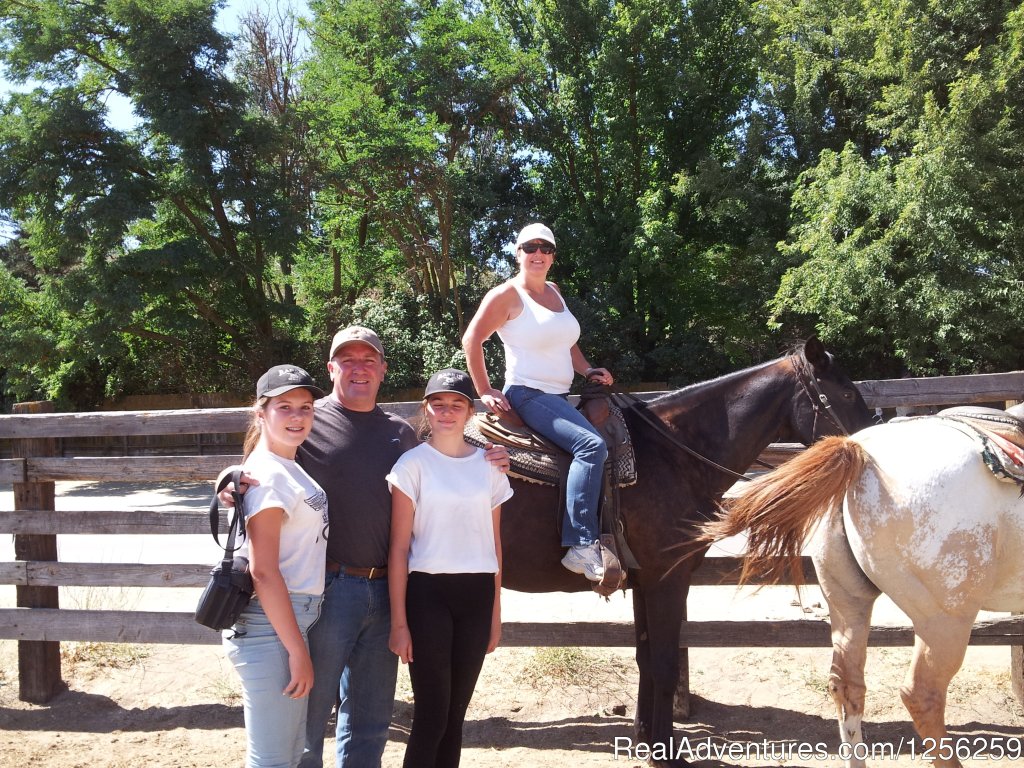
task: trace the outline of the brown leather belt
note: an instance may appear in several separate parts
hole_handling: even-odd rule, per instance
[[[387,566],[373,567],[360,567],[346,566],[335,562],[331,560],[327,560],[326,567],[327,572],[351,576],[366,578],[372,580],[379,579],[387,577]]]

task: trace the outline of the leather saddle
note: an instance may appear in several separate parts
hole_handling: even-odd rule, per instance
[[[960,406],[942,410],[936,415],[959,420],[972,425],[984,432],[994,434],[1016,446],[1024,449],[1024,403],[1005,410],[974,406]]]
[[[639,567],[625,540],[624,528],[619,514],[617,492],[619,488],[635,484],[637,479],[635,456],[622,410],[612,400],[603,388],[587,386],[581,396],[580,411],[601,433],[609,447],[609,460],[606,470],[601,519],[602,532],[600,538],[605,577],[593,586],[594,591],[606,597],[618,589],[625,589],[626,567]],[[465,441],[480,447],[490,443],[506,446],[511,466],[508,474],[526,481],[560,487],[572,457],[526,425],[516,413],[505,414],[477,413],[468,421],[464,431]],[[561,514],[565,499],[560,499],[557,514]]]
[[[567,453],[527,426],[514,412],[500,416],[490,413],[477,413],[467,423],[464,434],[466,442],[481,447],[488,443],[505,446],[509,454],[511,466],[509,475],[531,482],[555,486],[559,485]],[[634,452],[621,409],[611,403],[607,397],[595,397],[584,400],[580,410],[601,433],[610,447],[610,454],[615,456],[612,468],[612,482],[617,487],[625,487],[635,484],[637,478]]]

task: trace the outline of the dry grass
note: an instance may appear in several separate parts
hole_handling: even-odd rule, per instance
[[[217,700],[228,705],[232,705],[240,704],[242,698],[241,685],[238,676],[233,674],[221,674],[213,676],[210,684],[199,690],[204,693],[208,693]]]
[[[71,671],[78,667],[91,667],[101,669],[128,669],[151,655],[149,646],[129,643],[109,643],[86,641],[70,641],[61,643],[61,660]],[[138,604],[141,597],[141,589],[120,587],[114,588],[82,587],[62,589],[62,603],[78,610],[133,610]]]
[[[625,692],[630,691],[629,674],[632,669],[632,662],[611,653],[602,653],[575,647],[559,647],[555,648],[539,648],[532,651],[522,663],[515,680],[541,692],[549,693],[557,689],[567,697],[582,696],[591,706],[595,700],[606,701],[611,698],[624,705],[632,702],[632,695]]]

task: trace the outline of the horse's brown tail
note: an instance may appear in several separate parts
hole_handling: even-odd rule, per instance
[[[756,575],[766,584],[786,583],[787,575],[793,584],[802,585],[801,549],[813,526],[842,498],[853,481],[860,475],[868,456],[859,444],[847,437],[830,437],[824,439],[775,470],[751,483],[743,494],[729,503],[716,519],[701,526],[699,540],[709,543],[747,531],[748,541],[740,578],[740,585]]]

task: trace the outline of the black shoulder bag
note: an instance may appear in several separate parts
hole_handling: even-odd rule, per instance
[[[194,616],[196,622],[216,630],[228,629],[235,623],[249,602],[254,590],[248,559],[234,555],[236,535],[245,536],[245,523],[240,490],[241,470],[236,469],[224,475],[218,484],[210,505],[210,522],[212,535],[219,546],[219,502],[218,495],[229,481],[233,483],[234,508],[225,545],[223,561],[211,571],[210,580],[199,601]]]

